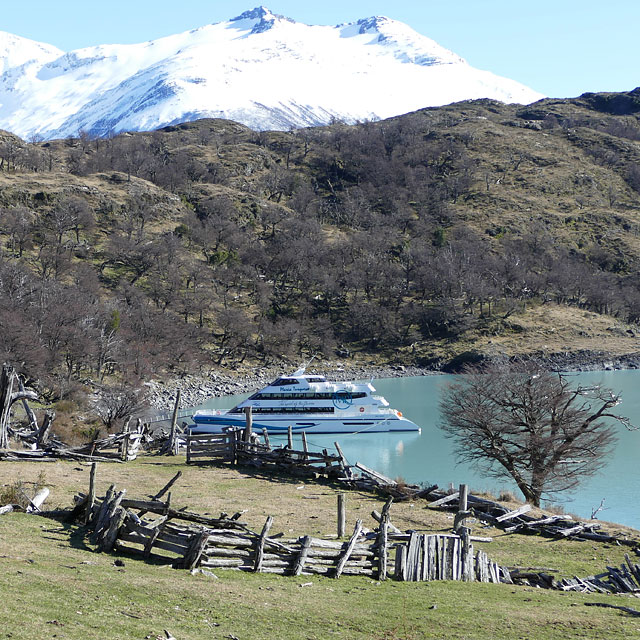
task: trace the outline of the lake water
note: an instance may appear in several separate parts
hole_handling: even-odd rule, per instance
[[[438,407],[441,390],[452,377],[445,375],[374,380],[374,384],[379,394],[384,396],[394,408],[422,427],[422,433],[399,433],[313,435],[308,438],[310,449],[332,448],[337,439],[351,465],[358,461],[392,478],[400,477],[411,483],[437,484],[441,487],[466,483],[474,490],[489,490],[496,495],[504,488],[521,497],[515,485],[483,476],[471,468],[456,463],[451,441],[444,437],[437,425],[439,420]],[[604,499],[604,509],[598,513],[598,519],[616,522],[640,529],[640,507],[636,501],[640,493],[640,430],[631,432],[619,426],[618,444],[605,467],[595,476],[587,480],[573,493],[561,493],[554,502],[564,507],[566,511],[582,517],[589,517]],[[640,426],[640,371],[630,370],[570,374],[580,384],[600,383],[622,395],[622,403],[616,408],[618,413],[631,419],[633,424]],[[200,408],[230,408],[246,395],[212,399]],[[278,437],[270,436],[273,442],[278,443]]]

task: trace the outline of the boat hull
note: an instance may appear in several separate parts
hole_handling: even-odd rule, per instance
[[[269,434],[281,434],[286,435],[290,425],[293,433],[302,432],[309,434],[404,432],[419,432],[420,428],[414,423],[403,417],[394,416],[386,418],[366,416],[350,418],[335,418],[303,416],[290,416],[279,418],[274,416],[268,418],[254,417],[252,424],[254,431],[260,432],[265,428]],[[213,414],[203,413],[192,415],[195,424],[191,429],[192,434],[220,433],[229,428],[242,428],[247,424],[244,416],[232,416],[228,414]]]

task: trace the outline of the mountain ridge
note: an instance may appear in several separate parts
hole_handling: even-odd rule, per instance
[[[472,67],[465,60],[403,23],[379,15],[332,27],[305,25],[275,14],[262,5],[226,21],[134,45],[99,45],[65,53],[48,45],[6,34],[0,46],[0,127],[27,139],[51,139],[78,135],[82,131],[98,137],[124,131],[149,130],[199,117],[218,117],[237,120],[256,130],[276,130],[323,125],[339,119],[347,123],[385,118],[426,107],[483,97],[509,102],[531,103],[543,96],[518,83]]]

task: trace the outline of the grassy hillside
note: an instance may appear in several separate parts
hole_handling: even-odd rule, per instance
[[[16,364],[55,398],[65,398],[85,379],[139,379],[154,375],[301,359],[317,352],[329,358],[350,354],[357,362],[400,362],[441,368],[470,356],[591,351],[622,355],[636,352],[636,324],[640,315],[639,255],[640,203],[640,92],[586,95],[572,100],[545,100],[525,107],[483,100],[427,109],[381,122],[284,132],[257,132],[224,120],[205,120],[107,139],[76,139],[27,143],[7,133],[0,135],[0,290],[2,300],[0,358]]]
[[[124,556],[124,566],[114,565],[114,555],[94,553],[81,527],[25,514],[0,516],[0,565],[4,577],[0,587],[0,623],[8,637],[20,639],[157,637],[167,628],[178,640],[201,638],[326,638],[398,639],[437,638],[533,638],[537,640],[576,638],[630,638],[637,632],[637,621],[622,612],[583,606],[585,602],[603,602],[633,607],[634,599],[612,596],[601,597],[512,586],[446,582],[420,583],[377,582],[366,578],[287,578],[219,570],[215,579]],[[336,488],[331,485],[262,476],[233,469],[185,467],[181,458],[144,458],[125,465],[99,465],[98,494],[103,494],[112,482],[135,498],[160,488],[180,469],[184,475],[172,490],[172,505],[213,514],[247,509],[242,519],[259,531],[267,515],[274,515],[274,532],[282,531],[285,537],[335,533]],[[587,576],[623,562],[625,549],[595,543],[556,541],[530,536],[510,535],[475,524],[473,533],[493,536],[495,541],[481,545],[493,559],[503,564],[554,568],[559,576]],[[51,488],[50,506],[69,507],[73,493],[87,488],[89,467],[71,461],[52,464],[4,463],[0,468],[0,487],[20,481],[43,482]],[[391,516],[396,526],[435,532],[451,530],[452,520],[445,512],[426,510],[423,501],[392,505]],[[382,500],[359,492],[347,492],[347,523],[361,517],[370,529],[376,525],[368,513],[382,507]],[[637,532],[619,529],[634,538]]]

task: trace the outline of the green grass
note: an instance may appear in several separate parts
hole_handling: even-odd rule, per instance
[[[179,640],[237,637],[241,640],[280,638],[324,640],[328,638],[398,640],[433,639],[531,638],[536,640],[578,638],[632,638],[640,633],[640,622],[618,611],[584,606],[584,602],[602,601],[634,607],[634,600],[613,596],[587,596],[505,585],[468,584],[449,582],[417,583],[379,582],[367,578],[345,577],[335,580],[314,576],[286,577],[215,570],[218,579],[174,569],[134,557],[94,553],[82,527],[27,514],[11,514],[0,518],[0,638],[32,640],[47,638],[83,639],[155,638],[167,629]],[[335,532],[335,487],[280,478],[258,478],[249,473],[227,468],[194,468],[181,464],[181,459],[145,458],[126,465],[99,465],[98,494],[112,482],[138,498],[158,490],[178,469],[185,472],[172,493],[172,504],[210,513],[248,509],[242,518],[258,531],[267,513],[275,516],[274,532],[283,531],[286,536]],[[598,573],[608,564],[620,564],[625,548],[504,534],[475,526],[473,533],[494,536],[494,542],[482,547],[500,563],[558,568],[564,575]],[[51,506],[70,506],[73,493],[86,488],[88,466],[64,462],[52,464],[1,463],[0,482],[30,481],[44,469],[48,486],[52,488]],[[392,520],[402,528],[423,528],[436,531],[452,527],[447,513],[428,510],[416,502],[393,505]],[[349,523],[362,516],[371,529],[370,509],[381,507],[382,498],[348,491],[347,501]],[[124,559],[124,568],[113,565],[116,558]]]

